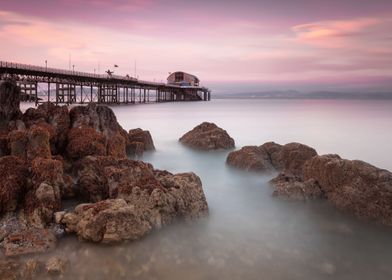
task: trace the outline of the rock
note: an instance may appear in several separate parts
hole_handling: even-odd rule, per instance
[[[226,131],[212,123],[204,122],[182,136],[179,141],[188,146],[195,149],[204,150],[210,150],[231,149],[235,147],[235,141],[230,137]]]
[[[150,224],[145,220],[141,219],[142,216],[134,206],[127,204],[125,200],[121,199],[114,199],[101,201],[94,204],[82,204],[77,206],[74,212],[65,214],[63,219],[66,225],[66,230],[69,232],[76,232],[78,236],[84,240],[105,243],[113,243],[125,240],[135,240],[140,238],[146,234],[151,230]]]
[[[227,164],[236,168],[248,171],[265,172],[269,172],[285,170],[296,175],[301,174],[303,165],[305,161],[317,155],[317,152],[312,148],[302,144],[296,143],[290,143],[283,146],[272,142],[268,142],[260,146],[246,146],[239,150],[230,152],[226,160]]]
[[[296,175],[301,175],[303,166],[306,161],[318,155],[314,148],[298,143],[290,143],[283,146],[280,152],[279,158],[283,169]]]
[[[10,156],[0,157],[0,214],[5,212],[12,211],[16,210],[18,204],[22,199],[24,195],[26,184],[26,177],[29,175],[28,166],[24,160],[18,157]]]
[[[46,263],[46,272],[51,275],[61,275],[65,273],[68,265],[68,260],[58,257],[51,257]]]
[[[10,155],[10,151],[8,145],[9,147],[9,137],[8,132],[5,132],[0,130],[0,157],[7,156],[5,155]]]
[[[17,85],[15,81],[8,80],[1,82],[0,87],[0,130],[7,129],[9,121],[14,120],[19,118],[23,115],[20,110],[20,96],[21,94],[20,89]]]
[[[258,146],[246,146],[237,151],[230,152],[226,159],[226,163],[230,166],[243,170],[247,171],[264,172],[268,172],[275,171],[275,167],[272,162],[270,156],[266,150],[262,146],[256,147]]]
[[[15,256],[33,253],[39,253],[46,252],[55,248],[57,241],[55,236],[50,230],[44,229],[30,229],[14,233],[8,236],[4,239],[3,244],[4,254],[7,256]]]
[[[155,147],[150,132],[146,130],[142,130],[141,128],[139,128],[135,129],[129,130],[128,135],[128,142],[131,143],[135,142],[142,143],[143,145],[143,150],[146,151],[155,150]]]
[[[27,157],[27,152],[28,138],[26,132],[17,130],[15,130],[9,133],[9,141],[10,151],[11,155],[20,157],[25,158]]]
[[[324,194],[317,183],[314,179],[310,179],[306,181],[302,181],[301,178],[295,176],[290,173],[283,172],[269,182],[275,187],[275,191],[273,192],[273,196],[282,198],[290,200],[298,200],[303,201],[311,199],[319,199],[324,197]]]
[[[54,213],[54,219],[56,224],[61,224],[62,222],[62,220],[64,216],[67,213],[64,211],[61,211]]]
[[[102,133],[98,132],[94,129],[90,127],[82,127],[78,128],[72,128],[68,135],[67,155],[73,160],[80,159],[86,156],[92,155],[99,156],[104,156],[107,154],[106,147],[106,142],[105,138]]]
[[[107,150],[107,155],[110,156],[117,158],[125,158],[127,157],[126,146],[126,140],[123,136],[118,133],[113,135],[108,139]]]
[[[192,173],[186,173],[174,175],[168,172],[155,170],[150,164],[126,159],[119,159],[108,157],[86,157],[80,162],[79,187],[83,196],[91,201],[99,201],[93,204],[83,204],[76,207],[74,212],[66,213],[60,222],[65,224],[67,232],[76,232],[80,238],[91,241],[108,243],[136,239],[146,234],[152,228],[159,228],[172,222],[177,218],[188,220],[199,218],[208,214],[208,207],[199,177]],[[133,229],[127,224],[122,229],[124,216],[132,222]],[[105,224],[107,219],[113,220],[113,224]]]
[[[380,169],[362,161],[341,159],[338,155],[326,155],[314,157],[307,161],[304,166],[303,176],[304,180],[312,179],[316,181],[328,200],[338,208],[354,214],[359,217],[373,219],[388,225],[392,225],[392,173],[386,170]]]
[[[127,153],[128,156],[133,157],[142,157],[144,152],[144,144],[141,142],[128,142],[126,147]]]
[[[46,158],[50,158],[51,156],[50,141],[49,143],[50,137],[50,131],[45,127],[38,125],[34,125],[28,130],[27,135],[28,140],[27,151],[27,157],[30,161],[37,157]]]
[[[26,216],[28,222],[36,227],[43,227],[52,222],[54,212],[58,211],[61,207],[61,190],[64,186],[63,175],[63,166],[61,161],[41,158],[37,158],[33,160],[31,169],[32,177],[32,186],[25,196],[24,209]]]
[[[33,259],[28,259],[22,268],[21,275],[22,275],[22,279],[35,279],[37,275],[41,272],[42,268],[42,263],[37,260]]]

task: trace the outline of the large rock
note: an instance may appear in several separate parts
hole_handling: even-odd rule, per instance
[[[8,80],[1,82],[0,87],[0,130],[6,129],[8,126],[8,122],[12,120],[20,118],[22,114],[20,110],[20,94],[21,96],[20,88],[16,84],[16,82]]]
[[[301,174],[303,165],[304,165],[305,161],[317,155],[317,152],[312,148],[299,143],[290,143],[283,146],[272,142],[268,142],[260,146],[246,146],[237,151],[234,151],[229,154],[226,161],[229,166],[248,171],[267,172],[285,170],[295,175]]]
[[[108,157],[86,157],[79,163],[80,167],[78,186],[85,200],[97,202],[88,206],[78,206],[74,212],[65,214],[63,218],[59,218],[69,232],[75,232],[83,239],[96,242],[113,242],[124,240],[140,238],[152,228],[159,228],[172,222],[177,218],[189,220],[205,216],[208,212],[208,207],[202,186],[200,178],[192,173],[174,174],[164,171],[154,170],[150,164],[126,159],[119,159]],[[126,226],[122,229],[118,229],[125,219],[131,219],[133,226],[132,230]],[[108,214],[115,224],[106,225],[106,218]],[[101,208],[106,210],[97,216],[93,213],[99,213]]]
[[[235,143],[233,139],[229,136],[227,132],[213,123],[204,122],[193,129],[182,136],[179,141],[188,146],[195,149],[204,150],[212,150],[231,149],[235,147]]]
[[[231,166],[245,171],[266,172],[274,171],[280,168],[280,156],[279,154],[282,149],[281,145],[271,142],[270,142],[260,146],[246,146],[237,151],[234,151],[229,154],[226,160],[227,164]]]
[[[386,170],[380,169],[365,162],[357,160],[350,160],[342,159],[336,155],[325,155],[312,158],[304,165],[303,179],[308,180],[312,179],[316,181],[328,200],[334,204],[337,208],[353,213],[357,216],[361,217],[374,219],[386,224],[392,225],[392,173]]]
[[[35,253],[41,253],[46,252],[55,248],[58,241],[52,231],[45,229],[29,229],[14,233],[8,236],[4,239],[3,244],[4,254],[7,256],[15,256],[28,254]]]
[[[28,130],[27,135],[28,140],[27,147],[27,159],[32,160],[37,157],[47,158],[51,158],[50,139],[51,133],[47,127],[39,125],[34,125]]]
[[[151,230],[151,226],[147,221],[142,219],[141,213],[133,205],[128,205],[126,201],[121,199],[99,201],[94,204],[82,204],[77,206],[74,212],[65,214],[63,221],[66,224],[68,232],[76,232],[78,236],[84,240],[96,242],[111,243],[127,240],[135,240],[140,238],[146,234]]]

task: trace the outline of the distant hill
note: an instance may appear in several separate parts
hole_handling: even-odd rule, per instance
[[[217,94],[213,95],[213,98],[218,99],[366,99],[381,99],[383,100],[388,99],[392,100],[392,92],[359,93],[349,92],[343,92],[321,91],[306,93],[301,92],[293,90],[286,91],[266,91],[262,92],[242,93],[226,93]]]

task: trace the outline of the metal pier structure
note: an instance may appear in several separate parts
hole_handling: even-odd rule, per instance
[[[52,102],[56,104],[82,104],[89,103],[112,104],[127,104],[161,102],[188,101],[209,101],[211,98],[211,91],[207,88],[199,86],[186,86],[153,82],[145,81],[127,76],[120,76],[111,74],[103,75],[44,67],[0,61],[0,75],[1,79],[14,79],[20,87],[25,100],[37,103]]]

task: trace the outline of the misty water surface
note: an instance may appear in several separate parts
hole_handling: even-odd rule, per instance
[[[210,217],[191,224],[179,223],[153,233],[140,241],[112,246],[104,246],[78,242],[73,236],[62,240],[55,254],[65,254],[71,261],[71,274],[67,278],[74,279],[271,279],[392,279],[392,228],[356,219],[338,211],[325,202],[287,202],[271,197],[272,189],[268,184],[269,177],[232,170],[225,165],[226,152],[195,152],[180,145],[177,140],[181,135],[203,121],[211,121],[227,130],[236,141],[237,148],[246,145],[260,145],[268,140],[283,144],[295,141],[312,146],[320,153],[337,153],[346,158],[365,160],[379,167],[392,170],[391,143],[392,101],[315,101],[297,100],[293,101],[275,100],[214,100],[209,102],[172,103],[113,107],[119,122],[126,129],[140,127],[151,131],[157,151],[144,156],[144,160],[150,162],[157,168],[177,172],[193,171],[201,177],[210,209]]]

